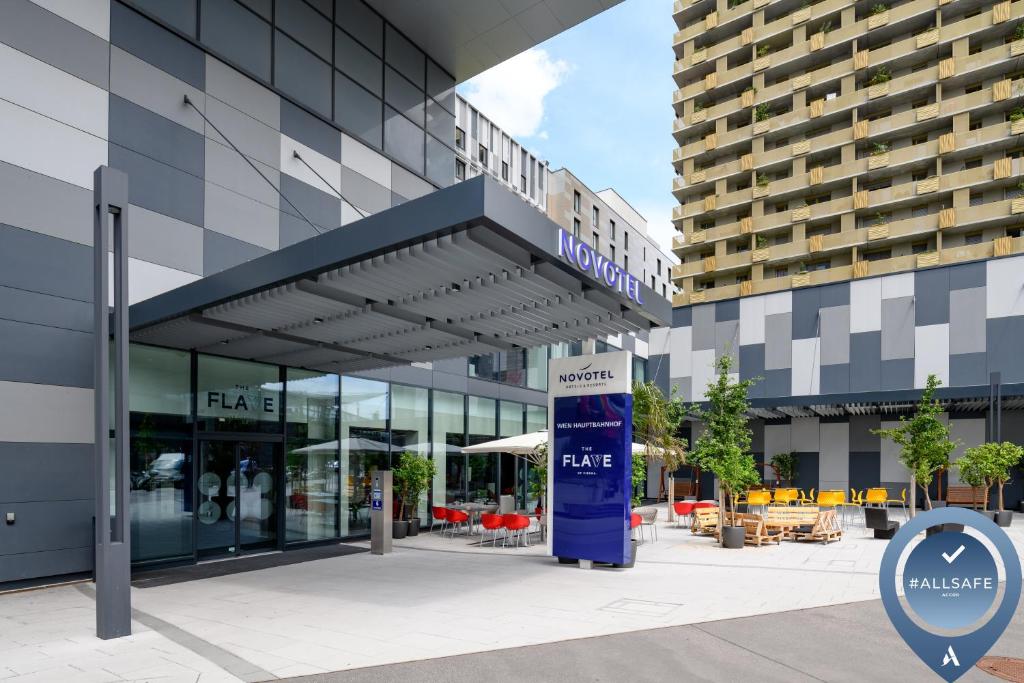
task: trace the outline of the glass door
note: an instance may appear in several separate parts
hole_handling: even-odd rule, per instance
[[[220,440],[203,440],[201,444],[197,472],[198,504],[196,510],[197,521],[196,548],[200,556],[237,554],[244,550],[277,546],[278,534],[277,493],[281,469],[278,462],[281,447],[275,443]]]

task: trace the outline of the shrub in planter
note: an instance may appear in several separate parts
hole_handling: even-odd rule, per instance
[[[1004,510],[1004,487],[1011,477],[1011,471],[1024,459],[1024,449],[1012,442],[990,443],[967,449],[963,456],[955,463],[960,471],[961,479],[972,486],[984,486],[986,500],[991,486],[996,486],[998,491],[998,501],[993,520],[1001,526],[1009,526],[1012,520],[1012,511]]]
[[[879,3],[872,6],[871,11],[871,15],[877,15],[881,14],[885,12],[889,9],[887,5]]]
[[[399,465],[393,469],[393,481],[400,500],[399,513],[399,519],[395,521],[396,524],[405,523],[406,529],[401,536],[393,531],[394,538],[403,538],[406,534],[417,535],[419,530],[418,510],[420,497],[436,474],[436,464],[419,453],[403,452],[400,456]],[[408,509],[410,519],[415,519],[415,525],[405,521],[405,514]],[[396,525],[395,532],[399,531]]]
[[[888,82],[891,80],[891,73],[888,68],[884,66],[881,66],[876,69],[867,84],[873,86]]]

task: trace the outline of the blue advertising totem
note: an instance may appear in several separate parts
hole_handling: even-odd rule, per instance
[[[549,374],[549,432],[552,443],[549,472],[551,499],[550,515],[552,554],[564,560],[579,560],[626,565],[632,560],[630,520],[631,501],[632,395],[632,354],[623,351],[551,360]]]

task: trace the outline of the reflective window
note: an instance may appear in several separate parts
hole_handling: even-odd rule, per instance
[[[542,430],[547,429],[547,408],[544,406],[526,405],[526,431],[529,433]]]
[[[499,466],[499,483],[502,496],[515,496],[515,509],[525,509],[525,490],[524,485],[526,473],[526,460],[519,456],[508,453],[496,453],[493,457]],[[499,437],[517,436],[523,433],[524,407],[523,403],[501,400],[499,406]]]
[[[426,174],[429,180],[441,187],[446,187],[452,184],[452,167],[455,160],[455,152],[428,134],[426,152]]]
[[[497,460],[495,454],[474,454],[467,457],[466,473],[468,500],[475,502],[497,502]],[[492,399],[468,396],[467,445],[473,445],[492,440],[496,437],[497,427],[496,402]]]
[[[424,167],[424,132],[393,109],[385,107],[385,152],[406,165],[412,170],[419,173],[423,173]]]
[[[382,102],[370,93],[342,74],[335,71],[335,121],[356,137],[379,149],[382,145]]]
[[[383,72],[381,60],[347,34],[340,30],[335,30],[335,66],[355,81],[374,92],[379,97],[382,93]]]
[[[464,488],[465,456],[461,454],[461,447],[465,446],[465,420],[464,395],[434,390],[433,395],[432,435],[433,456],[437,470],[433,488],[434,505],[442,505],[464,499]]]
[[[398,465],[400,453],[411,452],[428,458],[430,451],[428,389],[394,384],[391,388],[391,450],[393,454],[392,463]],[[429,522],[429,511],[427,505],[427,491],[424,491],[420,500],[417,504],[417,510],[422,521]]]
[[[378,470],[389,468],[389,442],[387,429],[388,407],[388,383],[342,376],[341,389],[340,439],[340,467],[342,479],[342,511],[341,536],[369,530],[370,493],[373,474]]]
[[[290,369],[287,376],[286,416],[287,436],[285,470],[286,520],[286,541],[291,542],[319,540],[338,536],[339,518],[339,481],[338,403],[339,379],[337,375]]]
[[[547,346],[541,346],[532,348],[526,350],[526,386],[529,388],[546,391],[548,384],[548,355],[549,351]]]
[[[200,355],[198,359],[197,402],[198,428],[203,431],[249,432],[253,431],[281,433],[281,385],[279,381],[279,368],[275,366],[219,357]]]
[[[270,25],[240,6],[232,0],[202,0],[200,25],[202,34],[199,38],[213,50],[260,78],[269,81],[271,76],[271,30]],[[161,3],[167,7],[179,3]]]
[[[275,32],[274,75],[274,84],[284,92],[293,97],[303,104],[326,116],[331,116],[331,66],[317,57],[281,32]]]

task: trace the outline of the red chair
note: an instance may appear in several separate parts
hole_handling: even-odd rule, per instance
[[[637,528],[642,525],[643,519],[638,513],[632,512],[630,516],[630,529],[632,530]],[[641,530],[641,537],[640,541],[642,544],[643,540],[642,529]]]
[[[487,531],[492,531],[492,547],[495,547],[497,532],[504,528],[504,524],[503,515],[491,513],[483,513],[480,518],[481,526],[481,546],[484,542],[484,536]]]
[[[466,511],[447,509],[447,523],[452,537],[454,537],[456,530],[464,526],[468,531],[469,514]]]
[[[703,501],[701,502],[694,503],[693,509],[695,510],[697,509],[714,508],[718,507],[716,503],[708,501]]]
[[[677,517],[677,529],[680,525],[681,520],[691,516],[696,504],[693,502],[675,502],[673,505],[673,509]]]
[[[525,545],[529,546],[529,538],[526,532],[530,525],[530,520],[528,516],[511,513],[502,515],[503,527],[507,530],[507,534],[504,545],[507,545],[508,538],[511,537],[515,539],[514,545],[518,547],[520,539],[523,539]]]
[[[434,506],[431,508],[432,518],[430,530],[432,532],[435,525],[439,522],[441,525],[442,534],[443,534],[447,521],[447,509],[439,506]]]

